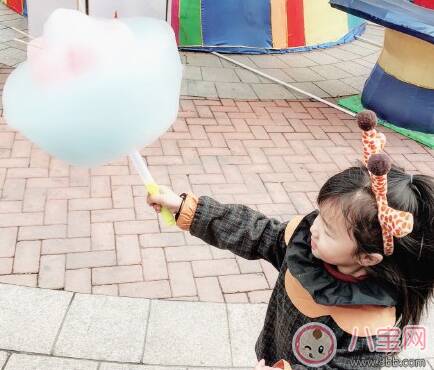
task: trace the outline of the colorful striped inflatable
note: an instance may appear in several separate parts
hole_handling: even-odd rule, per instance
[[[175,0],[171,0],[171,22],[177,36],[179,47],[187,49],[226,52],[249,53],[281,53],[293,51],[304,51],[320,47],[327,47],[353,40],[355,36],[363,33],[365,25],[363,20],[330,7],[328,0]]]
[[[375,111],[379,117],[400,127],[434,135],[434,11],[416,5],[406,0],[330,0],[333,6],[382,25],[386,27],[383,50],[373,70],[364,87],[362,97],[362,103],[364,107]]]
[[[433,9],[434,9],[434,0],[414,0],[414,2],[415,4],[426,8]]]
[[[27,5],[26,0],[0,0],[4,3],[10,8],[16,12],[22,15],[27,15]]]

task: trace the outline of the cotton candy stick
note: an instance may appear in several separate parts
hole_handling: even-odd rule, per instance
[[[131,159],[136,169],[143,181],[147,190],[150,195],[159,195],[159,186],[156,184],[143,159],[137,150],[136,150],[129,154]],[[170,226],[176,224],[175,218],[169,209],[163,207],[161,210],[161,215],[165,223]]]

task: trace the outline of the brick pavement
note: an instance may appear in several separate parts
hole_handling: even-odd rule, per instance
[[[188,234],[162,224],[145,202],[146,191],[131,164],[124,158],[92,170],[71,167],[49,156],[0,121],[0,282],[87,293],[195,301],[230,302],[266,302],[278,273],[265,261],[246,261],[235,257],[232,253],[213,248]],[[306,101],[236,101],[229,99],[197,99],[182,97],[179,117],[170,130],[158,141],[141,151],[157,181],[179,192],[192,190],[199,195],[210,195],[223,202],[233,202],[246,204],[270,216],[285,220],[296,214],[304,214],[313,209],[318,189],[328,177],[349,166],[360,157],[360,133],[351,117],[319,103]],[[391,157],[412,172],[434,173],[433,151],[383,128],[388,134],[387,150]]]

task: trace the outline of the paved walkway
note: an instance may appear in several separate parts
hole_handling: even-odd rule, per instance
[[[91,369],[109,370],[158,369],[152,366],[136,367],[122,364],[148,364],[172,369],[201,368],[252,368],[255,363],[254,344],[259,333],[265,312],[265,305],[231,305],[203,303],[154,301],[139,299],[84,295],[57,291],[0,285],[0,348],[5,351],[14,350],[10,358],[6,352],[0,352],[0,367],[7,360],[6,370],[50,369],[54,370]]]
[[[229,304],[178,302],[87,295],[30,288],[0,285],[0,365],[5,370],[109,370],[240,369],[252,369],[255,363],[254,344],[261,328],[265,313],[266,305],[256,304]],[[402,354],[400,358],[434,358],[434,348],[432,344],[425,353],[412,348]],[[432,339],[434,335],[434,323],[425,322],[428,326],[427,338]],[[428,362],[426,366],[417,369],[432,369]],[[143,363],[147,366],[135,366]]]
[[[248,66],[323,98],[327,98],[357,94],[362,88],[374,65],[378,58],[380,52],[380,48],[358,41],[329,49],[310,52],[280,55],[227,55]],[[304,99],[305,97],[280,85],[237,66],[232,63],[210,54],[182,52],[185,69],[182,91],[183,95],[208,97],[213,98],[256,99]],[[381,27],[369,26],[364,36],[382,45],[384,31]]]
[[[165,227],[146,204],[146,193],[139,177],[126,157],[91,170],[69,166],[45,153],[0,121],[0,241],[0,282],[79,292],[151,298],[169,298],[218,302],[267,302],[278,273],[265,261],[248,261],[235,257],[231,252],[218,250],[175,228]],[[242,203],[278,219],[287,220],[296,214],[306,214],[314,208],[318,190],[327,178],[358,160],[361,154],[360,132],[352,117],[314,102],[182,99],[179,117],[170,130],[151,146],[141,151],[158,183],[172,187],[177,192],[192,191],[199,195],[210,195],[223,202]],[[434,174],[434,152],[400,135],[381,129],[388,134],[387,153],[408,171]]]

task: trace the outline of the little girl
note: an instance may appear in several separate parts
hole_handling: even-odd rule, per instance
[[[224,205],[208,197],[197,197],[192,194],[179,196],[165,188],[159,196],[148,196],[148,202],[158,213],[163,205],[175,213],[180,228],[216,247],[229,250],[246,259],[266,259],[280,272],[270,300],[263,328],[256,345],[256,353],[259,361],[257,369],[266,365],[289,369],[321,368],[326,369],[378,369],[385,365],[386,352],[397,352],[397,348],[378,348],[379,332],[388,333],[387,328],[398,330],[410,324],[418,324],[434,289],[434,248],[433,241],[434,203],[434,181],[427,176],[406,174],[402,169],[391,167],[387,156],[380,153],[385,143],[385,137],[375,131],[376,119],[374,112],[366,111],[358,115],[358,122],[363,131],[364,165],[350,168],[330,178],[321,189],[318,196],[319,209],[302,218],[295,218],[285,224],[242,205]]]

